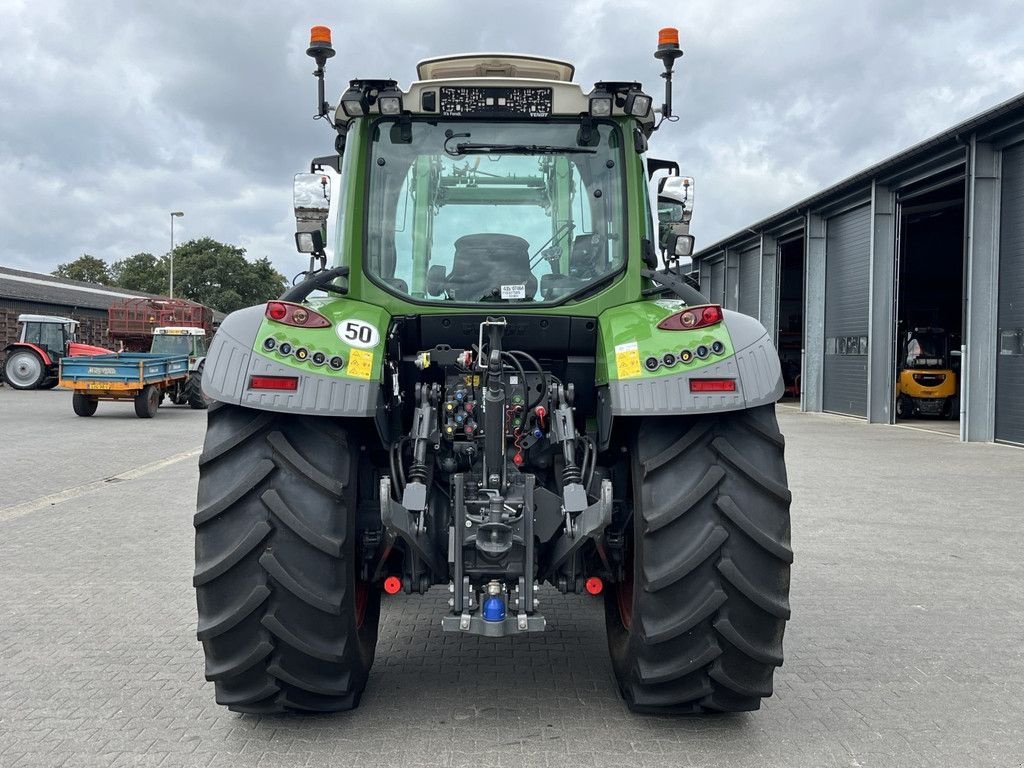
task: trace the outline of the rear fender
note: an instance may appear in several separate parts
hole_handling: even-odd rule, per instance
[[[68,349],[68,355],[72,357],[85,356],[91,356],[115,354],[113,350],[78,342],[69,342]]]
[[[765,328],[754,318],[725,309],[723,323],[699,330],[665,331],[657,328],[658,321],[681,309],[682,304],[672,299],[615,307],[599,317],[598,403],[602,437],[610,432],[612,418],[617,416],[684,415],[749,409],[777,401],[785,392],[778,354]],[[736,390],[725,392],[691,392],[690,379],[733,379]],[[721,346],[721,352],[684,363],[678,359],[682,351],[708,347],[717,341]],[[677,356],[670,366],[663,362],[668,354]],[[652,370],[646,363],[653,358],[661,362]],[[601,388],[603,374],[607,385]]]
[[[390,319],[386,311],[375,306],[347,299],[334,299],[310,305],[330,320],[332,325],[324,328],[294,328],[265,318],[266,304],[242,309],[227,316],[214,337],[203,367],[202,387],[204,394],[212,400],[268,411],[340,417],[374,417],[378,409],[384,343]],[[251,389],[250,380],[253,375],[296,377],[299,383],[295,392]],[[371,346],[353,347],[345,341],[348,322],[354,323],[353,328],[372,328]],[[328,361],[335,356],[343,358],[343,367],[336,371],[326,363],[315,365],[312,359],[315,352],[322,352]],[[307,351],[305,359],[299,360],[293,352],[301,348]],[[287,344],[293,354],[281,355],[282,344]]]
[[[8,345],[4,350],[5,356],[14,350],[27,348],[36,352],[42,360],[44,365],[49,367],[55,364],[47,350],[35,344],[27,342],[15,342]]]

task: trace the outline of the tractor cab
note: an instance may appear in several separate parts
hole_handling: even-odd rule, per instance
[[[190,369],[194,368],[196,361],[206,357],[207,349],[206,337],[204,328],[188,327],[159,327],[154,329],[150,352],[158,354],[178,355],[185,354],[189,355]]]
[[[58,359],[68,353],[68,345],[76,340],[76,333],[79,322],[65,317],[23,314],[19,316],[18,321],[21,326],[21,332],[19,338],[20,343],[35,345],[46,351],[51,358]]]

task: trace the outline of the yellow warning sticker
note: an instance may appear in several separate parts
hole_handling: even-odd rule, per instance
[[[630,378],[640,376],[642,372],[639,352],[637,341],[626,343],[615,346],[615,355],[617,374],[619,379]]]
[[[372,372],[374,355],[371,351],[351,349],[348,368],[348,375],[352,377],[364,379],[370,379]]]

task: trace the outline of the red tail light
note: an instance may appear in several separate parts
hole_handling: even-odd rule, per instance
[[[249,389],[256,389],[286,391],[296,391],[298,387],[298,377],[276,376],[255,376],[250,376]]]
[[[309,328],[319,328],[328,327],[332,324],[326,317],[311,309],[295,303],[278,301],[269,301],[265,313],[267,318],[291,326]]]
[[[397,594],[403,587],[401,579],[395,576],[389,576],[384,581],[384,591],[389,595]]]
[[[688,308],[665,318],[658,325],[658,329],[675,331],[684,330],[690,330],[707,327],[722,322],[724,313],[719,305],[707,305]]]
[[[690,379],[689,383],[691,392],[699,393],[716,392],[732,392],[736,391],[736,383],[735,379]]]

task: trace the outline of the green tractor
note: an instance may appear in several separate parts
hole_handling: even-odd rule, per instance
[[[675,30],[663,30],[656,55],[664,64],[665,100],[658,111],[637,81],[603,81],[584,91],[566,62],[529,56],[465,55],[425,60],[407,90],[391,80],[351,80],[335,111],[324,101],[324,64],[334,53],[327,28],[314,27],[309,53],[317,62],[319,115],[335,130],[335,152],[296,178],[297,246],[310,256],[309,272],[279,299],[229,314],[211,344],[202,385],[210,404],[195,518],[198,631],[217,701],[240,713],[327,712],[357,707],[374,659],[383,594],[424,595],[434,587],[448,598],[436,619],[444,633],[511,638],[545,631],[544,606],[572,593],[603,600],[612,663],[623,699],[635,712],[690,713],[755,710],[771,692],[789,610],[790,494],[774,404],[784,391],[776,351],[759,322],[710,303],[683,276],[680,265],[694,247],[688,231],[667,232],[662,255],[645,154],[651,134],[671,116],[671,74],[680,50]]]

